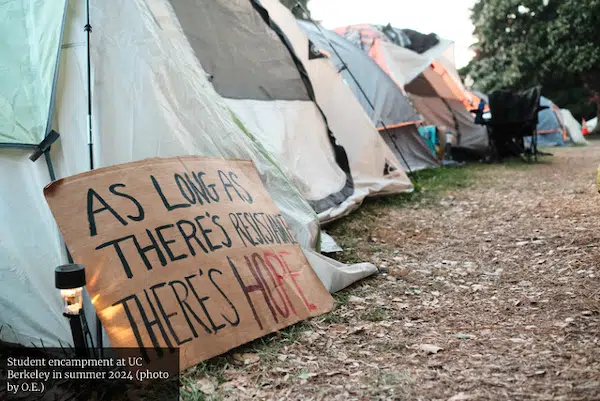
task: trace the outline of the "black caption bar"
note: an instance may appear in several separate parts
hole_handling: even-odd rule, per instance
[[[129,399],[133,393],[140,399],[157,399],[167,401],[179,401],[179,349],[103,348],[104,358],[78,358],[69,350],[58,348],[32,348],[17,346],[7,346],[0,344],[0,399],[13,400],[54,400],[58,399],[87,400],[112,400]],[[142,355],[154,355],[151,363],[147,363]]]

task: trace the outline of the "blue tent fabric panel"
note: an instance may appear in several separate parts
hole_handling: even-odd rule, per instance
[[[437,142],[436,127],[434,126],[420,126],[418,129],[419,133],[426,143],[430,151],[434,154],[436,154],[436,150],[435,146]]]
[[[563,134],[564,134],[564,127],[557,114],[556,110],[559,110],[552,101],[543,96],[540,99],[540,105],[549,107],[543,110],[538,113],[537,134],[538,132],[537,140],[538,146],[544,147],[559,146],[565,146]]]

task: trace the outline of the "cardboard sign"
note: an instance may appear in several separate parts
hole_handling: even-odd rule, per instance
[[[85,264],[88,291],[114,347],[180,348],[182,369],[304,319],[327,312],[332,308],[333,300],[308,263],[275,204],[266,191],[252,162],[198,157],[181,157],[168,159],[152,159],[100,169],[55,181],[45,188],[44,194],[76,263]]]

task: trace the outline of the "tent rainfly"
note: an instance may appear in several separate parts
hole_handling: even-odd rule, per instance
[[[234,82],[248,91],[269,90],[254,84],[264,78],[264,64],[254,64],[255,68],[244,73],[257,77],[246,82],[226,73],[235,81],[229,82],[218,74],[209,82],[210,71],[232,71],[228,62],[243,62],[231,55],[227,58],[199,59],[179,16],[196,8],[214,16],[238,23],[245,20],[264,21],[261,8],[239,12],[226,0],[183,1],[151,0],[93,0],[90,11],[93,28],[91,51],[92,125],[95,166],[102,167],[154,157],[200,155],[253,160],[266,187],[301,245],[309,261],[327,288],[334,292],[374,272],[375,266],[368,264],[347,266],[317,254],[320,228],[317,215],[286,176],[277,161],[233,114],[228,104],[213,87],[235,93]],[[84,2],[76,0],[47,0],[34,9],[21,2],[5,2],[0,7],[5,40],[0,42],[0,53],[9,55],[0,82],[0,189],[2,200],[0,215],[0,341],[51,346],[72,343],[67,321],[63,318],[60,294],[54,289],[54,268],[67,262],[66,249],[41,191],[51,180],[87,171],[89,167],[87,124],[87,57],[85,31],[86,11]],[[328,144],[329,162],[320,175],[333,172],[326,185],[337,183],[337,193],[348,183],[345,167],[337,165],[333,144]],[[287,89],[272,80],[260,81],[276,90],[300,89],[306,98],[309,88],[294,76],[283,75]],[[230,25],[224,35],[234,32],[245,36],[248,26]],[[95,315],[89,297],[83,306],[89,316]],[[314,103],[305,109],[308,116],[320,114]],[[276,66],[278,54],[288,60],[290,56],[281,49],[271,60]],[[32,163],[29,158],[34,151],[43,158]],[[232,47],[228,45],[212,50],[223,53]],[[91,332],[96,333],[94,319],[89,319]],[[61,135],[50,147],[46,146],[55,137]],[[274,31],[266,30],[275,39]],[[269,73],[289,73],[277,70]],[[320,148],[308,154],[316,155]],[[303,119],[304,115],[289,117]]]
[[[421,118],[414,109],[403,92],[387,74],[365,53],[341,36],[332,31],[326,30],[312,22],[298,20],[298,24],[322,54],[326,55],[335,68],[350,88],[377,129],[382,137],[403,164],[405,168],[413,171],[429,168],[439,167],[440,162],[437,158],[427,147],[417,130],[417,124],[422,123]]]
[[[469,111],[478,107],[479,98],[465,89],[456,69],[454,61],[454,43],[442,38],[422,40],[417,47],[394,39],[400,35],[407,36],[405,32],[390,26],[382,27],[371,25],[356,25],[336,29],[336,32],[342,35],[369,54],[377,63],[408,95],[413,105],[428,124],[447,127],[457,133],[457,147],[476,154],[483,154],[487,152],[489,145],[486,127],[474,124],[474,117]],[[410,37],[428,36],[412,31]]]

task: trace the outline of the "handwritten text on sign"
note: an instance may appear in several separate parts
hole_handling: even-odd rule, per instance
[[[182,369],[308,317],[321,314],[331,309],[333,300],[312,270],[275,204],[269,196],[251,162],[197,157],[167,159],[152,159],[100,169],[59,180],[45,188],[45,195],[75,261],[86,266],[87,288],[114,347],[180,347]]]

